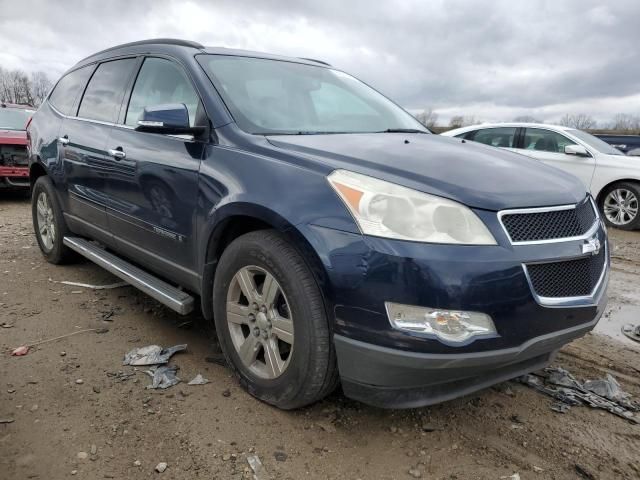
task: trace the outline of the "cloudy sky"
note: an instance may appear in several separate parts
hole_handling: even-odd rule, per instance
[[[151,37],[172,37],[196,40],[203,44],[247,49],[322,59],[363,79],[410,110],[434,108],[443,124],[453,115],[473,115],[484,121],[510,120],[519,115],[530,115],[552,122],[566,113],[588,113],[603,123],[619,112],[640,114],[640,3],[636,0],[597,1],[581,0],[476,1],[470,0],[363,0],[253,0],[181,1],[164,0],[94,1],[0,0],[0,66],[30,71],[43,70],[55,78],[81,58],[112,45]]]

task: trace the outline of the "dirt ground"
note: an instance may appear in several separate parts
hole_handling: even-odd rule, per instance
[[[209,354],[208,341],[199,324],[200,316],[179,317],[131,287],[97,291],[52,282],[65,280],[96,284],[112,284],[116,279],[88,261],[60,268],[44,262],[33,234],[28,200],[0,193],[0,324],[10,328],[0,328],[0,419],[14,422],[0,424],[0,479],[125,478],[206,479],[251,479],[246,456],[258,455],[271,479],[401,479],[417,477],[431,479],[499,479],[503,478],[540,479],[640,479],[640,426],[602,411],[577,406],[564,415],[550,410],[553,400],[512,381],[466,397],[428,408],[397,411],[371,408],[345,398],[339,390],[321,403],[298,411],[283,412],[259,402],[241,390],[226,368],[204,360]],[[627,391],[640,398],[640,345],[592,333],[566,347],[554,362],[583,379],[613,374]],[[613,259],[609,309],[598,330],[615,334],[620,316],[640,318],[640,234],[611,231]],[[133,347],[154,344],[169,346],[187,342],[189,350],[172,357],[183,383],[164,391],[146,390],[149,376],[122,365],[122,356]],[[108,328],[108,333],[84,333],[36,347],[25,357],[11,357],[7,353],[16,346],[89,328]],[[186,382],[200,372],[212,383],[189,387]],[[160,461],[169,464],[164,474],[153,470]]]

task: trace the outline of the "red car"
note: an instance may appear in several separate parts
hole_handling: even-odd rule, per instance
[[[26,128],[28,121],[35,111],[32,107],[23,105],[0,103],[0,189],[7,188],[29,189],[29,177]]]

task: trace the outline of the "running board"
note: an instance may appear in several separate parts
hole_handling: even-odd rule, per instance
[[[194,298],[188,294],[113,254],[86,240],[78,237],[64,237],[63,243],[71,249],[140,290],[180,314],[188,314],[194,309]]]

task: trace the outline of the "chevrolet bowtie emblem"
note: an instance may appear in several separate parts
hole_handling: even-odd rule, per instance
[[[597,255],[599,253],[601,246],[600,240],[597,238],[592,238],[585,242],[582,246],[582,252],[583,254],[587,254],[589,253],[593,255]]]

